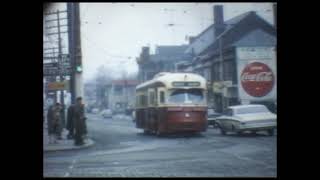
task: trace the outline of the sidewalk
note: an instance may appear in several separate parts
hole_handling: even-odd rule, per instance
[[[49,138],[48,134],[47,127],[46,123],[44,123],[43,132],[43,150],[44,152],[53,151],[69,150],[76,149],[81,149],[93,146],[94,145],[94,141],[93,140],[89,138],[84,140],[85,144],[81,146],[76,146],[74,145],[74,141],[73,139],[69,140],[66,138],[68,133],[69,132],[65,129],[63,130],[62,137],[63,138],[62,140],[58,140],[58,143],[56,144],[49,144]]]

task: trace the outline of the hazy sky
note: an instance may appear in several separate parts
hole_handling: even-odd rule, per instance
[[[80,3],[81,29],[81,40],[84,70],[83,75],[85,81],[91,79],[96,72],[97,67],[104,65],[108,70],[111,77],[121,73],[121,71],[126,71],[130,74],[137,73],[138,69],[135,59],[139,56],[142,46],[150,45],[151,49],[151,53],[153,53],[156,45],[176,45],[187,44],[186,36],[196,36],[213,23],[213,5],[218,4],[222,4],[224,9],[224,19],[227,20],[233,17],[248,11],[256,11],[256,13],[273,25],[273,12],[271,3]],[[58,9],[63,10],[67,9],[65,3],[55,3],[53,10]],[[168,26],[168,24],[174,24],[174,26]],[[66,43],[67,39],[62,42]]]

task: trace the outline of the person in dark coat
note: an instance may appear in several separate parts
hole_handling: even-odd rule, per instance
[[[69,132],[67,136],[69,140],[70,139],[73,139],[74,135],[74,122],[73,117],[74,119],[73,115],[74,107],[75,105],[73,104],[71,105],[70,105],[67,111],[67,127],[66,127]]]
[[[54,105],[50,105],[52,106],[49,106],[47,113],[47,127],[49,138],[49,142],[51,145],[52,141],[52,135],[54,135],[53,124],[53,111]]]
[[[85,122],[86,118],[84,112],[84,104],[82,104],[82,98],[80,97],[78,97],[76,101],[76,103],[74,107],[73,115],[74,119],[75,137],[75,145],[79,146],[84,144],[83,136],[86,132],[86,127]]]
[[[57,133],[57,136],[59,140],[62,140],[62,134],[63,130],[65,127],[65,110],[64,105],[60,105],[60,116],[59,120],[60,120]]]
[[[47,117],[48,125],[49,143],[57,143],[57,134],[59,133],[59,129],[61,118],[61,110],[60,103],[56,103],[55,105],[50,106],[50,108],[48,110]]]

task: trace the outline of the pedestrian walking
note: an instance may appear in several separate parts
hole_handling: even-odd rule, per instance
[[[82,103],[82,99],[83,98],[79,97],[76,99],[76,103],[74,107],[74,112],[73,116],[74,118],[75,142],[74,144],[78,146],[81,145],[85,144],[84,143],[83,137],[86,132],[86,127],[85,122],[86,118],[84,112],[84,104]]]

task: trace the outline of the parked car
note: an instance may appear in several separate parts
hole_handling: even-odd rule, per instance
[[[91,113],[92,108],[90,108],[89,106],[85,108],[86,112],[87,113]]]
[[[125,109],[121,108],[117,108],[113,110],[114,114],[125,114]]]
[[[98,114],[99,113],[99,109],[97,108],[93,108],[91,112],[94,114]]]
[[[106,109],[102,111],[101,114],[104,118],[111,118],[112,116],[112,111],[110,109]]]
[[[211,125],[214,127],[217,127],[216,120],[217,117],[221,116],[221,113],[218,113],[213,110],[215,109],[209,108],[208,109],[207,113],[208,111],[207,118],[208,122],[208,126]]]
[[[263,105],[239,105],[235,106],[231,106],[225,111],[222,116],[216,118],[216,122],[220,128],[221,134],[225,135],[228,131],[233,132],[240,134],[246,131],[249,131],[254,133],[258,131],[267,131],[270,136],[274,136],[274,131],[277,125],[277,115],[271,112]]]

